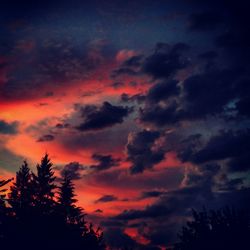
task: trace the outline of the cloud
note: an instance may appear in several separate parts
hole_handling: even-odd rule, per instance
[[[42,136],[38,138],[37,142],[49,142],[54,140],[56,138],[54,136],[50,134],[45,134],[47,135],[42,135]]]
[[[142,55],[136,55],[134,56],[133,56],[124,61],[123,64],[124,67],[137,67],[141,66],[143,57]]]
[[[64,89],[70,87],[78,82],[88,79],[93,72],[100,68],[104,61],[112,61],[111,57],[114,53],[109,49],[109,45],[102,42],[94,41],[86,43],[86,41],[82,41],[82,46],[78,46],[73,40],[69,38],[59,39],[52,36],[42,40],[34,39],[33,48],[27,51],[16,49],[14,41],[21,38],[12,39],[12,40],[9,46],[9,54],[11,54],[15,60],[9,59],[6,66],[8,70],[6,79],[0,90],[0,96],[7,101],[32,99],[52,96],[47,93],[57,93],[59,89]]]
[[[114,159],[111,155],[93,154],[92,157],[95,161],[99,162],[99,163],[95,165],[92,165],[89,167],[97,171],[101,171],[109,169],[113,167],[115,167],[119,165],[120,159]]]
[[[141,71],[140,70],[142,63],[143,56],[141,55],[136,55],[128,58],[124,61],[122,63],[118,68],[112,71],[111,76],[113,78],[118,77],[122,75],[137,76],[141,75]]]
[[[182,55],[183,52],[188,50],[189,46],[183,43],[178,43],[172,46],[172,47],[167,44],[162,43],[158,43],[156,46],[154,54],[151,55],[146,58],[145,59],[142,66],[142,72],[143,72],[153,77],[154,79],[158,79],[167,78],[174,75],[177,71],[184,68],[188,66],[188,60],[183,56]]]
[[[3,134],[8,134],[10,135],[17,134],[18,122],[7,123],[6,121],[2,120],[0,120],[0,133]]]
[[[189,119],[198,118],[204,118],[208,115],[213,115],[218,114],[223,112],[226,105],[231,101],[237,97],[237,87],[236,80],[240,77],[241,71],[236,69],[227,69],[223,70],[215,70],[211,72],[205,72],[201,74],[194,75],[185,80],[183,84],[184,87],[185,103],[183,118]]]
[[[213,137],[211,137],[204,147],[201,148],[194,151],[194,150],[185,151],[185,161],[190,161],[199,164],[205,163],[211,161],[228,160],[229,171],[245,171],[250,168],[249,161],[249,154],[248,149],[250,145],[250,130],[242,130],[234,131],[230,130],[228,131],[223,131],[219,134]]]
[[[167,167],[164,169],[160,169],[157,171],[149,171],[146,173],[138,175],[132,175],[125,169],[117,168],[113,168],[112,171],[101,171],[97,172],[88,179],[90,184],[88,185],[96,185],[96,184],[107,187],[111,185],[117,188],[117,190],[121,190],[125,192],[127,190],[139,190],[137,191],[146,190],[159,190],[174,189],[178,187],[181,183],[183,179],[184,175],[184,168],[180,166],[174,167]]]
[[[86,169],[83,165],[78,162],[70,162],[70,163],[64,166],[63,169],[61,169],[60,173],[63,178],[65,175],[69,176],[72,180],[76,180],[81,179],[82,176],[81,171],[85,169]]]
[[[146,74],[150,76],[154,79],[165,79],[169,77],[174,75],[178,70],[183,69],[189,65],[189,63],[187,59],[184,55],[185,52],[189,50],[189,46],[184,43],[177,43],[172,46],[168,44],[162,43],[157,43],[153,54],[147,56],[139,55],[133,56],[124,61],[123,64],[112,72],[111,77],[116,77],[122,75],[138,76]]]
[[[89,105],[85,106],[80,109],[81,117],[82,117],[84,121],[80,125],[76,127],[79,131],[98,130],[109,127],[113,126],[116,124],[122,123],[127,116],[132,112],[132,109],[126,106],[127,107],[119,106],[115,106],[111,104],[108,102],[104,102],[101,106]]]
[[[172,102],[165,106],[163,106],[159,104],[151,105],[147,105],[139,110],[139,118],[142,123],[151,124],[155,125],[158,127],[164,126],[170,124],[174,124],[180,121],[180,119],[181,115],[179,110],[178,109],[178,105],[176,101],[172,101]]]
[[[147,101],[151,103],[157,103],[163,100],[166,101],[169,97],[177,95],[177,97],[180,93],[180,88],[178,85],[178,81],[174,80],[169,80],[171,81],[166,81],[158,83],[157,83],[150,88],[147,95]]]
[[[141,197],[140,195],[139,199],[156,198],[157,198],[161,196],[162,195],[166,194],[166,192],[164,191],[160,191],[155,190],[151,191],[146,191],[142,192]]]
[[[98,213],[103,213],[103,210],[99,209],[97,209],[93,212]]]
[[[227,204],[240,208],[250,207],[248,200],[250,189],[233,189],[222,192],[218,192],[214,189],[217,178],[220,173],[220,166],[213,164],[208,164],[202,168],[187,168],[186,177],[182,187],[175,190],[165,192],[152,204],[147,206],[143,209],[133,209],[125,210],[121,213],[111,218],[115,222],[123,222],[129,224],[135,222],[139,225],[137,227],[140,235],[147,239],[153,245],[162,245],[166,247],[172,244],[176,241],[177,234],[183,224],[191,214],[191,208],[201,210],[205,205],[207,209],[216,209],[229,205]],[[240,182],[237,179],[236,182]]]
[[[126,220],[149,219],[156,219],[162,217],[167,217],[174,216],[174,214],[182,215],[182,216],[186,214],[187,210],[199,200],[204,202],[208,195],[202,196],[208,191],[201,190],[197,187],[188,187],[182,189],[171,192],[158,200],[153,204],[146,207],[142,210],[133,209],[124,211],[120,214],[114,217],[114,219],[123,220],[128,221]],[[193,199],[195,194],[196,198]],[[191,197],[193,200],[190,200]]]
[[[112,195],[105,195],[99,198],[99,199],[94,202],[96,203],[103,203],[117,201],[118,199],[116,196]]]
[[[160,162],[164,159],[164,152],[159,148],[155,147],[155,149],[153,148],[155,145],[156,140],[160,137],[160,133],[155,131],[150,131],[144,130],[142,131],[137,133],[131,134],[129,138],[128,143],[126,146],[127,157],[130,162],[132,162],[132,167],[131,165],[130,170],[132,174],[141,173],[146,169],[150,169],[156,164]]]
[[[147,93],[144,107],[140,108],[139,114],[139,118],[142,123],[151,124],[160,127],[185,121],[189,121],[206,119],[213,116],[214,117],[219,115],[222,118],[232,117],[235,112],[236,115],[248,117],[248,113],[247,100],[246,93],[249,93],[247,81],[240,78],[244,71],[237,69],[223,69],[223,70],[214,68],[213,70],[205,70],[204,72],[190,76],[182,84],[181,92],[176,81],[166,82],[154,85]],[[171,95],[175,98],[170,99]]]

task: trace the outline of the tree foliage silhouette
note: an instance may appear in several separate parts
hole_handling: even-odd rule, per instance
[[[74,187],[71,179],[69,175],[65,174],[65,175],[62,182],[60,187],[59,188],[59,196],[58,200],[61,208],[61,211],[63,215],[67,222],[71,223],[75,223],[76,218],[81,214],[81,208],[77,207],[76,207],[75,203],[78,201],[74,198],[75,196],[74,191]]]
[[[92,225],[87,223],[82,209],[76,206],[76,202],[73,183],[69,176],[64,176],[57,193],[56,179],[52,167],[53,165],[49,157],[46,153],[37,166],[37,174],[31,172],[26,160],[16,174],[15,182],[11,185],[8,199],[6,195],[7,189],[3,187],[9,183],[12,179],[0,181],[0,247],[11,249],[25,249],[30,250],[36,249],[40,250],[44,249],[81,250],[86,249],[101,250],[105,249],[102,233],[93,229]]]
[[[31,174],[30,170],[26,161],[24,161],[24,162],[20,169],[16,174],[16,179],[15,181],[10,188],[9,201],[10,204],[15,212],[19,213],[20,211],[25,210],[30,206],[31,206],[32,200],[32,191]]]
[[[56,178],[52,169],[53,164],[51,162],[47,153],[46,153],[44,157],[41,159],[41,163],[37,165],[37,175],[33,174],[33,186],[36,193],[35,194],[36,197],[35,202],[37,206],[42,206],[44,210],[44,208],[50,208],[54,203],[54,199],[53,201],[54,195],[54,190],[56,186],[54,182]]]
[[[217,210],[212,210],[208,212],[204,209],[201,213],[194,210],[192,211],[193,220],[188,222],[183,228],[181,233],[179,235],[179,242],[175,246],[174,250],[220,250],[224,249],[229,250],[234,250],[238,249],[245,250],[249,249],[250,243],[249,244],[250,234],[250,217],[248,212],[244,211],[239,211],[228,207],[223,209]]]

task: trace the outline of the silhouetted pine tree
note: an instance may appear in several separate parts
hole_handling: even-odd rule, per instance
[[[60,208],[61,211],[67,223],[75,224],[80,222],[84,220],[84,214],[82,213],[82,209],[76,206],[75,203],[78,201],[73,197],[75,197],[74,190],[74,186],[71,179],[69,175],[65,174],[62,181],[61,185],[59,188],[59,196],[58,200]]]
[[[58,199],[60,210],[67,225],[69,229],[69,231],[65,237],[71,242],[71,247],[76,249],[79,247],[84,249],[84,248],[100,250],[105,249],[105,246],[103,242],[103,236],[99,229],[96,230],[95,231],[91,223],[88,227],[85,220],[85,215],[80,207],[77,207],[75,203],[78,201],[75,199],[74,186],[71,177],[66,173],[63,178],[61,185],[59,188],[59,197]]]
[[[47,153],[41,160],[41,163],[37,165],[37,174],[31,173],[27,163],[25,162],[16,174],[16,181],[11,187],[11,192],[9,195],[9,200],[6,200],[6,190],[2,187],[12,180],[0,181],[0,248],[12,249],[41,250],[48,249],[59,250],[104,250],[105,246],[103,243],[102,234],[97,230],[95,231],[92,226],[88,226],[81,208],[77,207],[74,191],[74,186],[69,176],[65,176],[59,188],[59,197],[57,201],[55,195],[55,178],[52,169],[52,164]],[[9,203],[7,207],[6,202]]]
[[[15,213],[19,213],[20,211],[27,210],[28,207],[32,205],[32,193],[31,178],[31,174],[30,170],[26,161],[24,161],[24,162],[20,169],[16,174],[16,179],[12,186],[10,187],[9,202],[13,209]]]
[[[103,236],[103,232],[101,232],[100,228],[97,228],[97,230],[94,230],[92,223],[91,223],[87,231],[84,234],[84,238],[83,236],[84,242],[85,244],[83,245],[91,246],[90,250],[91,249],[104,250],[106,249],[106,245],[105,245]]]
[[[37,165],[37,175],[33,174],[32,173],[33,181],[33,186],[35,190],[35,200],[36,206],[39,206],[45,208],[50,208],[54,203],[54,199],[53,201],[54,195],[54,188],[55,190],[56,186],[54,183],[56,177],[54,177],[54,173],[52,170],[52,165],[53,165],[49,158],[48,154],[46,153],[44,157],[41,159],[41,163]],[[46,211],[44,210],[44,212],[48,212]]]

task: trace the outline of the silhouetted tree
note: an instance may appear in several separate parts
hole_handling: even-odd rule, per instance
[[[58,200],[60,207],[60,209],[67,223],[72,223],[72,224],[76,222],[77,217],[81,216],[82,214],[82,212],[80,208],[75,205],[75,203],[78,201],[73,197],[75,197],[74,190],[74,186],[70,177],[68,174],[65,174],[62,181],[61,185],[59,188],[59,196]]]
[[[16,174],[16,179],[12,186],[10,187],[9,202],[15,212],[17,213],[24,210],[27,210],[28,207],[31,206],[32,202],[32,197],[31,174],[30,170],[26,161],[24,161],[24,162],[20,169]]]
[[[53,165],[49,158],[48,154],[46,153],[44,157],[41,159],[41,163],[37,165],[37,174],[36,176],[33,172],[32,178],[33,176],[33,186],[35,190],[35,198],[36,206],[45,207],[42,209],[46,208],[50,208],[54,203],[54,199],[53,201],[54,195],[54,190],[56,187],[55,183],[54,185],[55,178],[54,173],[52,169],[52,165]],[[44,212],[48,212],[46,211],[44,210]]]
[[[188,222],[183,228],[181,233],[179,235],[179,242],[175,246],[175,250],[220,250],[224,249],[229,250],[235,250],[239,249],[244,250],[250,249],[250,218],[248,212],[241,211],[237,211],[229,208],[217,210],[212,210],[208,213],[204,208],[204,211],[200,212],[193,210],[193,220]]]
[[[9,200],[5,198],[7,189],[2,188],[12,180],[0,181],[0,247],[8,249],[45,250],[43,249],[66,250],[91,250],[104,250],[103,237],[99,229],[94,230],[93,226],[86,223],[85,216],[82,209],[76,205],[77,200],[75,199],[74,186],[70,177],[65,175],[59,188],[59,196],[56,200],[56,192],[55,177],[52,168],[52,164],[47,154],[41,159],[41,163],[37,165],[37,173],[31,173],[26,161],[16,174],[16,180],[10,188]]]
[[[105,245],[103,243],[103,236],[99,229],[94,230],[92,223],[88,227],[85,220],[85,214],[83,213],[83,209],[77,206],[76,205],[77,200],[75,199],[74,186],[71,178],[69,174],[65,173],[60,187],[59,188],[59,196],[58,200],[60,212],[61,212],[65,221],[70,229],[71,233],[66,236],[67,238],[71,237],[71,248],[72,246],[72,242],[77,245],[87,246],[91,249],[105,249]]]

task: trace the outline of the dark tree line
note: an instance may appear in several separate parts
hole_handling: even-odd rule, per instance
[[[0,180],[0,249],[11,249],[43,250],[48,249],[59,250],[104,250],[106,247],[103,241],[103,234],[98,230],[94,230],[93,226],[85,221],[85,215],[82,208],[76,205],[77,200],[75,198],[74,187],[69,173],[65,172],[61,179],[60,185],[56,186],[56,178],[53,171],[52,164],[46,153],[37,167],[37,174],[31,172],[26,160],[17,173],[15,179]],[[230,208],[208,211],[205,209],[201,212],[193,211],[192,220],[187,222],[179,235],[179,242],[174,246],[174,250],[246,250],[250,249],[250,216],[249,211],[241,211]],[[10,184],[10,189],[6,188],[6,184]]]
[[[228,207],[223,209],[207,211],[205,209],[201,212],[193,211],[192,217],[193,217],[192,221],[187,222],[186,226],[183,227],[182,231],[179,235],[179,242],[175,246],[174,250],[250,250],[250,215],[248,211],[238,210]]]
[[[93,226],[85,221],[85,215],[80,207],[75,206],[76,201],[74,191],[74,186],[69,174],[65,173],[58,188],[55,182],[55,178],[51,161],[46,153],[37,166],[37,173],[32,173],[25,160],[20,169],[16,174],[16,178],[10,187],[9,193],[5,186],[12,181],[12,179],[0,181],[0,249],[50,249],[95,250],[102,250],[106,248],[103,242],[103,236],[100,230],[94,230]]]

